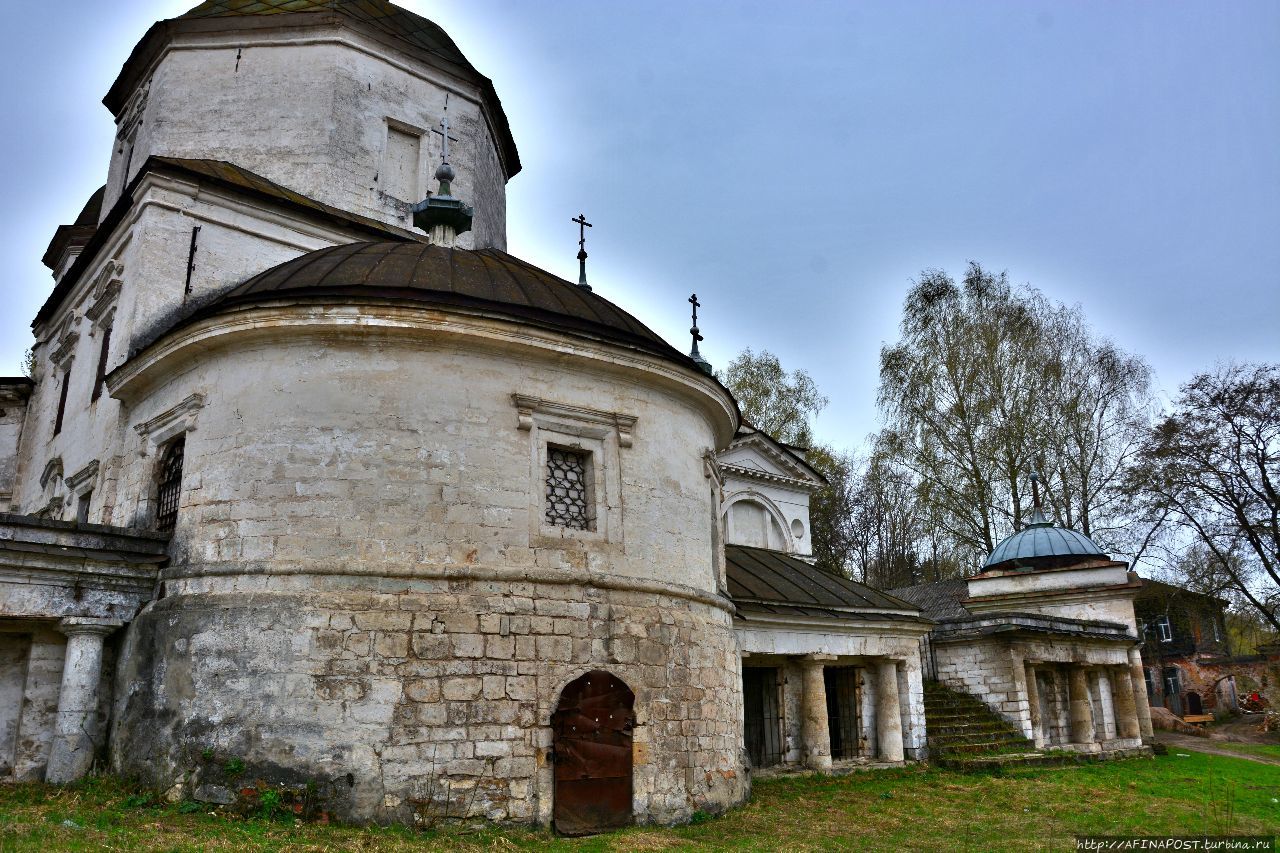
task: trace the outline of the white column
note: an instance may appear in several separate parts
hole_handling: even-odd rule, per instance
[[[1136,646],[1129,650],[1129,668],[1141,736],[1145,740],[1149,740],[1154,737],[1144,671],[1140,648]]]
[[[1070,738],[1073,745],[1089,747],[1091,751],[1096,750],[1095,730],[1090,697],[1088,673],[1081,665],[1072,665],[1068,672],[1070,728]]]
[[[1102,741],[1114,739],[1116,735],[1116,717],[1112,697],[1112,688],[1107,668],[1098,668],[1097,675],[1099,702],[1101,719],[1097,726],[1098,739]]]
[[[68,637],[64,661],[55,730],[46,771],[46,782],[64,784],[84,777],[91,767],[97,745],[94,740],[97,721],[98,687],[100,679],[104,638],[120,626],[121,622],[73,617],[61,620],[57,629]]]
[[[1120,738],[1129,739],[1138,739],[1141,735],[1140,724],[1137,710],[1132,681],[1127,667],[1116,667],[1112,674],[1112,679],[1115,689],[1115,698],[1114,705],[1116,713],[1117,734]]]
[[[1024,663],[1024,679],[1029,709],[1029,718],[1033,743],[1038,750],[1045,746],[1044,727],[1041,718],[1039,691],[1034,666],[1029,663]]]
[[[876,720],[879,757],[882,761],[899,762],[904,760],[903,739],[897,669],[897,661],[893,660],[877,661],[877,707]]]
[[[800,660],[803,676],[802,715],[802,728],[801,733],[804,765],[815,770],[830,770],[832,763],[824,672],[824,661],[835,659],[825,655],[812,655]]]

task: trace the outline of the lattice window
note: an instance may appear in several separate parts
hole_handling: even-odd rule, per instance
[[[588,530],[591,526],[591,515],[589,511],[587,477],[589,454],[552,447],[547,447],[547,462],[545,518],[547,524],[579,530]]]
[[[166,446],[159,464],[158,475],[156,527],[162,532],[172,531],[176,524],[180,494],[185,445],[185,436],[179,436]]]

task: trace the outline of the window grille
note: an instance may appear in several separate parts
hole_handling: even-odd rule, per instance
[[[588,510],[587,477],[587,454],[548,446],[546,488],[545,521],[551,525],[580,530],[590,530],[590,514]]]
[[[173,531],[176,523],[181,484],[185,445],[185,436],[180,436],[166,446],[159,465],[158,478],[156,528],[163,532]]]
[[[831,755],[834,760],[853,759],[861,756],[861,669],[854,667],[824,667],[824,676],[828,714],[828,722],[831,747]]]
[[[744,732],[745,744],[753,768],[761,768],[780,764],[783,756],[782,722],[779,704],[778,668],[744,668],[742,672],[744,699]]]

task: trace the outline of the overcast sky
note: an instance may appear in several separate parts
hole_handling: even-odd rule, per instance
[[[525,166],[509,186],[509,250],[563,276],[576,280],[576,227],[568,220],[583,211],[594,224],[588,244],[592,284],[683,349],[688,345],[687,295],[695,289],[703,303],[704,354],[720,368],[743,347],[773,350],[788,368],[806,368],[832,401],[817,424],[820,439],[853,448],[874,428],[879,347],[895,339],[903,296],[921,269],[943,268],[959,276],[970,258],[1083,309],[1098,331],[1149,360],[1165,393],[1219,359],[1280,360],[1280,2],[796,2],[501,2],[497,0],[402,0],[404,5],[442,24],[476,66],[496,82]],[[7,9],[9,34],[1,58],[5,115],[0,241],[6,272],[0,303],[0,374],[15,373],[30,339],[29,323],[52,285],[40,258],[57,224],[71,220],[104,177],[115,126],[100,101],[133,45],[154,20],[179,14],[196,2],[47,2]]]

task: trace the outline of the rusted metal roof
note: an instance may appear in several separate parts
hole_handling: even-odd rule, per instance
[[[493,128],[499,156],[508,180],[522,170],[519,155],[506,115],[491,80],[475,69],[444,30],[429,20],[384,0],[207,0],[179,17],[155,23],[133,50],[103,102],[117,117],[128,99],[170,39],[184,33],[222,33],[231,31],[322,26],[337,23],[356,28],[377,40],[421,58],[435,66],[477,85]]]
[[[966,617],[970,615],[961,603],[968,597],[967,582],[963,579],[953,579],[911,586],[895,588],[888,591],[893,595],[917,605],[929,619],[944,620]]]
[[[824,572],[803,561],[780,552],[731,544],[725,550],[730,597],[736,602],[776,604],[802,608],[906,611],[914,615],[919,611],[914,605],[860,583]]]
[[[440,307],[459,307],[495,313],[522,322],[586,335],[649,351],[696,370],[692,361],[635,318],[604,298],[508,254],[492,249],[474,250],[450,249],[428,244],[383,241],[346,244],[313,251],[251,277],[178,325],[240,307],[280,300],[301,300],[340,304],[353,301],[376,300],[402,301]]]

